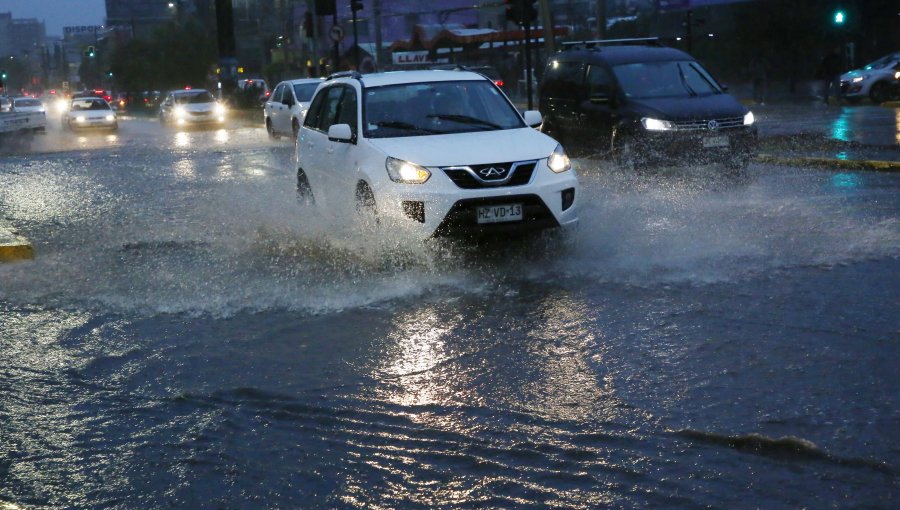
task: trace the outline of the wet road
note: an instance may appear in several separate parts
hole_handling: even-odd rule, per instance
[[[148,120],[130,119],[116,135],[75,135],[52,130],[26,153],[5,154],[0,172],[0,214],[30,238],[38,252],[35,261],[0,265],[0,508],[269,508],[892,508],[900,495],[900,379],[894,363],[900,353],[900,178],[896,174],[820,170],[753,164],[746,183],[717,178],[712,167],[633,177],[601,161],[579,160],[581,226],[573,234],[471,247],[330,232],[326,219],[296,201],[289,143],[268,141],[262,128],[233,126],[226,130],[175,132]]]

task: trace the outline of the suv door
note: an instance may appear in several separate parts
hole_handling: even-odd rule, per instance
[[[575,124],[577,133],[577,144],[591,151],[607,151],[611,149],[611,145],[613,126],[617,119],[616,110],[615,85],[614,79],[611,73],[605,66],[598,64],[589,64],[586,71],[584,92],[579,105],[580,114]]]
[[[355,175],[354,163],[351,157],[355,144],[342,142],[330,141],[327,136],[328,130],[332,125],[340,123],[349,123],[354,136],[358,131],[358,110],[355,88],[345,84],[335,84],[318,91],[313,100],[298,139],[298,147],[300,158],[300,165],[306,174],[314,195],[334,210],[353,206],[355,182],[352,182]]]

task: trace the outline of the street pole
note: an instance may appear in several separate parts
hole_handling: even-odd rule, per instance
[[[385,59],[382,48],[383,41],[382,37],[381,18],[382,11],[381,0],[373,0],[373,15],[375,43],[375,55],[377,70],[383,70],[385,66],[384,58]]]
[[[686,31],[687,47],[687,51],[689,54],[692,53],[692,37],[693,15],[693,11],[689,9],[686,15]]]
[[[335,40],[333,45],[333,49],[334,57],[333,55],[334,62],[333,67],[331,72],[333,73],[338,71],[339,66],[340,52],[339,41]],[[335,6],[335,10],[332,16],[333,27],[336,27],[338,23],[337,10]]]
[[[360,65],[359,51],[358,40],[357,17],[356,0],[350,0],[351,2],[352,19],[354,47],[354,57],[356,70],[359,71]]]
[[[553,23],[549,5],[549,0],[540,0],[539,8],[540,8],[541,23],[543,27],[543,36],[544,36],[546,55],[552,55],[555,51],[555,40],[553,30]]]
[[[526,87],[528,110],[533,110],[532,86],[532,82],[531,78],[532,74],[531,53],[530,49],[531,35],[530,26],[532,22],[528,21],[524,24],[525,43],[526,83]]]

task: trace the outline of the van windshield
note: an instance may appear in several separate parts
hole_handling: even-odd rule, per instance
[[[626,97],[637,99],[689,97],[718,94],[723,92],[719,85],[705,69],[696,61],[668,61],[625,64],[614,66],[613,71]]]

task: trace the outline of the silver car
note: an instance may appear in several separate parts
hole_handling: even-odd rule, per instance
[[[318,87],[324,80],[320,78],[286,80],[278,84],[266,103],[264,107],[265,126],[270,138],[276,139],[280,136],[291,136],[295,139],[304,119],[312,97]]]

